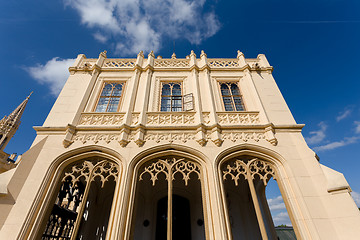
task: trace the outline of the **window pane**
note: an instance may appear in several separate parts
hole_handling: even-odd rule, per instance
[[[171,94],[170,85],[168,84],[164,84],[162,88],[162,95],[170,96]]]
[[[227,84],[221,84],[221,92],[222,96],[227,96],[231,95],[229,90],[229,86],[228,88]]]
[[[243,106],[241,97],[236,96],[232,97],[234,98],[235,108],[236,106],[236,111],[244,111],[244,107]]]
[[[121,96],[122,90],[122,84],[117,84],[114,89],[113,92],[112,96]]]
[[[224,107],[225,107],[225,111],[234,111],[233,105],[232,102],[231,97],[223,97]]]
[[[112,88],[112,84],[106,84],[104,87],[103,91],[102,92],[101,96],[110,96],[111,94]]]
[[[171,108],[170,97],[162,97],[161,102],[161,111],[171,111]]]
[[[235,84],[231,84],[231,89],[232,95],[240,95],[239,89],[237,85]]]
[[[172,106],[175,107],[180,107],[181,109],[182,105],[182,97],[180,96],[173,96],[172,99]]]
[[[174,84],[173,87],[172,95],[174,96],[175,95],[181,95],[181,88],[180,84]]]
[[[105,97],[104,98],[100,98],[97,106],[95,111],[98,112],[106,112],[106,110],[109,100],[109,98]]]
[[[120,98],[116,97],[115,98],[111,98],[110,101],[107,111],[108,112],[116,112],[117,110]]]

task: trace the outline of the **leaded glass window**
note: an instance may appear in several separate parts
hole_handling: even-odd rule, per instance
[[[121,98],[122,92],[124,85],[124,83],[105,83],[97,105],[95,111],[98,112],[117,112]]]
[[[181,83],[163,83],[161,93],[161,106],[160,110],[164,112],[177,112],[182,111],[182,88]]]
[[[220,83],[220,87],[223,101],[224,105],[225,111],[244,111],[245,109],[243,103],[241,94],[237,84],[235,83]]]

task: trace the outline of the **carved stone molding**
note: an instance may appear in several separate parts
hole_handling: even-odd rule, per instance
[[[104,63],[103,69],[104,68],[133,68],[135,66],[136,60],[137,59],[106,59]]]
[[[250,140],[253,140],[257,142],[260,140],[265,139],[265,135],[264,132],[224,132],[226,133],[222,133],[222,139],[225,140],[230,140],[234,142],[242,141],[246,142]]]
[[[147,116],[147,125],[190,125],[195,123],[195,114],[194,112],[184,113],[176,113],[172,112],[168,113],[169,112],[163,113],[148,113]]]
[[[163,68],[185,68],[189,67],[189,60],[187,59],[155,59],[154,62],[154,67]]]
[[[259,114],[259,113],[240,112],[236,113],[219,113],[221,112],[217,113],[218,117],[219,124],[228,125],[251,125],[258,124],[260,123]]]
[[[208,59],[208,63],[211,68],[237,68],[239,67],[237,59]]]
[[[125,113],[82,113],[80,119],[78,126],[79,125],[86,125],[95,126],[100,125],[98,126],[105,125],[121,125],[123,122]]]
[[[79,141],[83,143],[84,144],[88,142],[92,142],[96,144],[97,143],[101,141],[106,141],[104,142],[109,143],[112,141],[116,141],[121,140],[120,138],[120,134],[114,133],[78,133],[74,136],[73,141]]]
[[[133,113],[132,116],[131,125],[135,125],[139,124],[139,121],[140,113]]]
[[[209,124],[210,122],[210,113],[208,112],[203,112],[203,120],[205,124]]]
[[[145,136],[145,141],[152,140],[158,143],[164,141],[171,143],[176,141],[180,141],[184,143],[185,143],[190,140],[195,140],[195,133],[147,133]]]

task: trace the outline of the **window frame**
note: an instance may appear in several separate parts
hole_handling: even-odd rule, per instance
[[[174,81],[170,80],[168,81],[161,81],[160,86],[159,107],[158,105],[158,108],[159,112],[169,113],[178,112],[183,112],[184,110],[184,98],[183,100],[184,94],[184,86],[183,81]],[[163,95],[163,86],[167,84],[173,84],[173,85],[178,84],[180,85],[181,95],[172,95],[172,85],[171,87],[171,95]],[[181,102],[181,111],[173,111],[172,101],[172,97],[176,97],[174,96],[180,96]],[[170,97],[170,111],[162,111],[162,100],[163,96],[168,97]]]
[[[221,106],[222,104],[222,109],[226,112],[242,112],[246,111],[247,108],[245,103],[243,95],[241,91],[240,85],[238,81],[229,81],[223,80],[225,81],[217,81],[217,85],[220,96]],[[231,100],[232,106],[234,110],[230,111],[226,110],[225,104],[224,102],[223,95],[221,89],[222,84],[226,84],[229,86],[230,86],[229,90],[231,95],[225,95],[228,96],[232,99]],[[234,96],[237,97],[239,97],[241,99],[241,103],[243,110],[240,110],[240,111],[236,109],[236,105],[234,100]],[[231,84],[235,84],[237,86],[239,93],[239,95],[233,95],[231,90]]]
[[[124,81],[103,81],[95,103],[93,107],[92,112],[101,113],[118,113],[122,105],[124,92],[126,87],[126,82]],[[102,93],[104,89],[104,87],[108,84],[116,84],[114,85],[121,84],[122,86],[121,94],[119,97],[119,102],[116,111],[112,112],[106,111],[96,111],[97,108],[102,97]],[[111,95],[105,97],[109,97],[109,101],[107,104],[106,110],[108,110],[110,102],[111,99],[115,97]],[[111,94],[113,92],[114,86],[113,87]]]

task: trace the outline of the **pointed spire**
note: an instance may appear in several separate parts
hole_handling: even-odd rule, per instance
[[[16,130],[20,124],[20,120],[23,113],[27,104],[29,99],[33,92],[32,91],[29,95],[8,117],[6,115],[0,122],[0,132],[4,133],[2,134],[6,134],[8,133],[13,129],[15,129]]]

